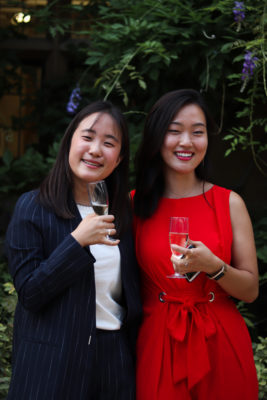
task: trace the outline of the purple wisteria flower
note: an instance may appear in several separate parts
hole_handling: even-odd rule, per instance
[[[244,59],[242,73],[242,80],[244,81],[250,78],[253,74],[253,72],[256,66],[256,63],[255,63],[258,59],[255,55],[254,57],[252,52],[247,50],[245,56],[244,54]]]
[[[254,57],[252,51],[247,50],[244,56],[244,59],[242,73],[242,78],[243,84],[240,90],[241,94],[243,92],[250,78],[253,76],[254,70],[256,67],[257,66],[255,62],[259,60],[258,59],[255,55]]]
[[[76,87],[72,92],[70,96],[69,101],[66,108],[69,113],[74,114],[76,111],[79,105],[80,101],[82,97],[81,96],[80,88],[78,87]]]
[[[245,18],[245,9],[244,2],[240,2],[236,1],[234,2],[235,6],[233,9],[234,19],[237,23],[241,23]]]

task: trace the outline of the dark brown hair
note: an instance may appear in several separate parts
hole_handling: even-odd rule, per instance
[[[115,122],[121,134],[121,151],[120,153],[121,161],[111,174],[105,180],[108,188],[110,208],[109,212],[115,216],[115,222],[118,237],[128,229],[131,221],[131,210],[128,193],[129,189],[128,185],[129,165],[129,141],[127,125],[124,117],[121,111],[109,101],[96,101],[83,108],[73,119],[68,126],[62,139],[57,157],[54,165],[48,175],[40,185],[39,200],[43,206],[53,210],[59,217],[66,218],[74,218],[74,202],[72,194],[73,181],[71,169],[69,163],[69,153],[73,134],[83,119],[92,114],[97,112],[109,114]]]
[[[161,154],[161,150],[167,130],[174,117],[185,105],[192,104],[198,105],[204,113],[207,122],[208,144],[210,141],[210,136],[216,132],[216,126],[200,93],[192,89],[182,89],[169,92],[161,97],[154,105],[147,116],[141,141],[135,160],[136,174],[136,190],[134,202],[134,210],[136,215],[142,218],[147,218],[151,216],[157,208],[160,197],[162,196],[165,188],[165,182],[163,170],[164,165]],[[209,161],[209,152],[210,144],[208,147],[204,160],[196,169],[196,174],[200,179],[205,180]]]

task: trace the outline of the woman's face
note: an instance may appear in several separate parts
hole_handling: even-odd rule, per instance
[[[205,114],[199,106],[195,104],[189,104],[180,109],[173,119],[167,130],[161,150],[161,155],[165,165],[165,173],[172,173],[183,174],[194,173],[196,168],[204,158],[208,147],[208,140]]]
[[[118,165],[120,161],[121,141],[121,133],[114,120],[109,114],[97,112],[90,115],[83,119],[75,131],[72,138],[69,154],[69,164],[73,175],[74,189],[75,194],[80,188],[83,192],[86,187],[85,183],[101,180],[108,177]]]

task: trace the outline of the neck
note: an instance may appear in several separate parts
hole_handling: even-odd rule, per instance
[[[89,199],[86,185],[79,185],[79,188],[76,183],[76,185],[74,188],[73,193],[75,202],[81,205],[88,206],[90,205],[90,203]]]
[[[164,197],[171,198],[180,198],[189,197],[201,194],[203,192],[203,188],[204,182],[198,179],[195,174],[190,175],[186,174],[177,176],[175,173],[175,176],[170,176],[168,173],[168,176],[165,176],[165,180],[166,184],[164,192]]]

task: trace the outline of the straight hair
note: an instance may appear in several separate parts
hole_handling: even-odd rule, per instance
[[[161,154],[161,150],[167,130],[176,114],[185,106],[191,104],[195,104],[201,108],[206,118],[208,137],[208,148],[204,160],[195,170],[196,176],[204,182],[207,178],[207,174],[210,160],[209,156],[210,142],[211,135],[217,131],[217,127],[205,103],[203,98],[198,91],[191,89],[182,89],[169,92],[161,97],[152,107],[146,118],[144,129],[140,145],[135,158],[136,180],[136,190],[134,200],[134,211],[137,216],[143,219],[149,218],[154,213],[158,206],[159,201],[163,194],[165,189],[164,164]]]
[[[83,108],[73,119],[68,126],[62,139],[55,163],[50,172],[40,185],[39,198],[40,203],[45,207],[53,211],[58,216],[67,219],[73,218],[75,214],[75,204],[73,196],[73,183],[72,172],[69,163],[69,154],[72,138],[75,131],[83,120],[90,115],[98,112],[110,115],[116,124],[121,134],[121,149],[120,153],[121,161],[109,176],[105,180],[108,189],[109,199],[109,212],[115,216],[115,224],[118,238],[129,229],[131,222],[131,207],[129,197],[129,139],[126,121],[121,111],[109,101],[102,101],[100,100],[92,103]]]

